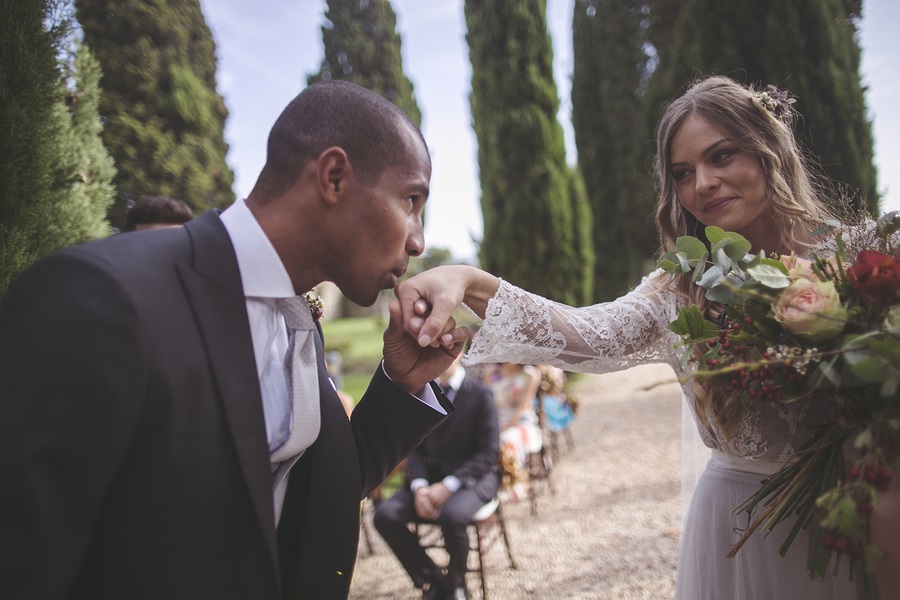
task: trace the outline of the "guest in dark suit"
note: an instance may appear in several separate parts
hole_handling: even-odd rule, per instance
[[[412,579],[415,587],[425,589],[425,599],[468,599],[465,582],[466,564],[469,545],[467,526],[481,507],[496,496],[499,485],[499,436],[497,412],[491,391],[475,378],[468,377],[457,359],[440,377],[440,384],[454,405],[456,411],[407,458],[406,478],[410,485],[401,488],[379,506],[374,516],[375,527],[391,548]],[[405,524],[417,520],[436,521],[441,527],[449,557],[446,575],[419,545],[418,537]]]
[[[178,228],[119,235],[59,252],[43,259],[14,282],[0,304],[0,597],[14,599],[346,599],[357,552],[359,503],[453,408],[431,383],[460,352],[465,328],[448,327],[442,344],[422,349],[402,331],[396,301],[384,337],[384,359],[349,421],[324,369],[321,329],[301,299],[306,330],[289,333],[285,307],[323,280],[334,281],[349,299],[368,306],[406,270],[409,258],[423,252],[422,209],[428,195],[431,164],[422,135],[403,112],[379,96],[350,83],[330,82],[310,86],[289,104],[270,131],[266,164],[250,196],[220,214],[214,210]],[[296,341],[307,360],[284,362]]]

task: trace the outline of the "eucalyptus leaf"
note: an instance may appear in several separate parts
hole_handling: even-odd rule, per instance
[[[896,369],[900,369],[900,344],[893,340],[881,339],[873,339],[867,341],[867,345],[870,350]]]
[[[737,234],[731,234],[741,239],[732,239],[728,245],[724,247],[726,254],[735,261],[739,261],[745,258],[752,248],[750,242]]]
[[[885,361],[868,351],[853,351],[844,353],[844,360],[850,372],[861,381],[868,383],[878,383],[883,381],[885,376]]]
[[[687,257],[691,261],[704,259],[708,252],[706,245],[703,242],[696,238],[691,236],[682,236],[677,238],[676,243],[676,250],[679,252],[683,252]]]
[[[708,300],[725,304],[730,304],[734,302],[734,293],[732,288],[726,285],[720,285],[707,290],[705,296]]]
[[[786,271],[783,264],[779,261],[775,261],[770,259],[763,259],[760,263],[747,269],[748,274],[761,284],[771,289],[784,289],[790,285],[791,280]],[[779,269],[775,264],[780,265]]]
[[[706,256],[702,261],[698,261],[694,268],[692,276],[692,281],[697,282],[702,278],[708,265],[706,261]]]
[[[724,273],[732,270],[732,260],[721,247],[713,250],[711,257],[713,264],[717,266]]]
[[[718,265],[715,265],[708,268],[697,283],[700,287],[709,290],[725,280],[724,274]]]
[[[723,240],[727,238],[727,232],[721,228],[714,226],[709,226],[705,228],[705,234],[710,243],[710,244],[714,245]]]

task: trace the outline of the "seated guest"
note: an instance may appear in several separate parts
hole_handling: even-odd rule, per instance
[[[194,216],[190,206],[178,200],[164,196],[141,196],[127,212],[124,232],[174,227],[178,227],[191,220]]]
[[[492,392],[497,409],[500,431],[500,449],[504,480],[503,485],[505,496],[513,501],[527,493],[528,479],[528,454],[541,451],[543,440],[537,416],[534,410],[534,404],[540,384],[541,376],[536,367],[523,365],[512,362],[503,362],[485,375],[485,381]]]
[[[424,599],[468,599],[465,580],[469,544],[467,526],[481,507],[496,496],[499,485],[499,439],[497,413],[491,392],[479,380],[467,376],[458,358],[437,380],[456,409],[406,460],[406,479],[410,485],[402,487],[379,506],[374,516],[375,527],[390,547],[410,576],[415,586],[424,590]],[[419,544],[418,536],[407,528],[407,523],[413,521],[433,521],[441,526],[449,558],[446,573],[436,565]]]

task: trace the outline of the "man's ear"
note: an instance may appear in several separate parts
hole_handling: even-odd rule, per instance
[[[327,202],[333,204],[339,201],[347,188],[348,182],[352,174],[352,168],[345,152],[339,147],[330,147],[323,151],[317,159],[316,182],[321,197]]]

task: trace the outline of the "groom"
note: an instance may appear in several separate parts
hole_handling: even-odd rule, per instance
[[[369,306],[405,272],[409,258],[423,252],[422,209],[429,192],[430,158],[420,132],[402,111],[378,96],[350,83],[330,82],[310,86],[288,105],[269,134],[267,161],[251,194],[221,214],[212,211],[179,228],[123,235],[61,251],[38,262],[13,284],[0,305],[0,598],[181,599],[326,599],[347,597],[357,548],[359,503],[452,409],[441,391],[428,385],[460,352],[465,328],[446,327],[445,344],[421,348],[401,330],[396,302],[384,338],[384,359],[349,421],[324,369],[321,329],[302,304],[292,310],[306,320],[308,332],[289,332],[283,299],[301,294],[323,281],[334,281],[353,302]],[[309,351],[293,361],[294,342]]]

